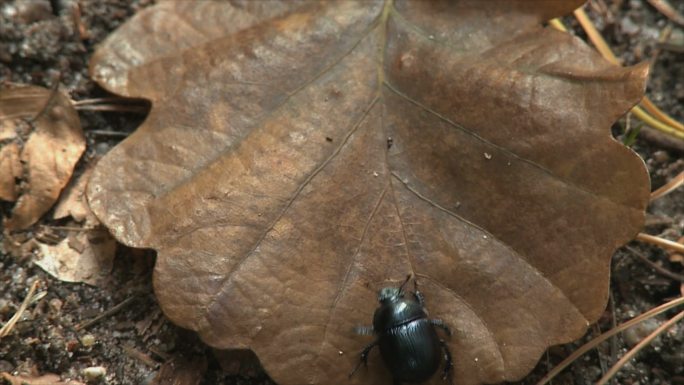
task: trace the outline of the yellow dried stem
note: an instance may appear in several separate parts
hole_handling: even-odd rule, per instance
[[[661,247],[667,249],[679,252],[684,254],[684,245],[679,243],[662,238],[655,236],[643,233],[639,233],[634,239],[647,243],[653,244]]]
[[[651,202],[664,196],[675,190],[684,184],[684,170],[665,184],[652,192],[650,196],[650,200]]]

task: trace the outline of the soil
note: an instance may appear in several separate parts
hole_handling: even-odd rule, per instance
[[[125,384],[167,384],[163,378],[176,370],[190,376],[183,384],[266,384],[273,384],[253,360],[238,359],[227,372],[222,369],[214,355],[193,333],[181,329],[168,322],[157,305],[151,286],[151,272],[154,262],[154,252],[119,247],[113,271],[106,283],[100,287],[62,282],[48,275],[33,263],[30,255],[11,255],[4,239],[5,248],[0,251],[0,322],[5,323],[17,310],[33,282],[40,279],[39,291],[46,293],[25,315],[9,336],[2,338],[0,345],[0,372],[31,374],[56,373],[62,377],[88,382],[84,368],[103,366],[107,371],[105,377],[88,383]],[[0,81],[53,87],[56,83],[75,100],[109,96],[87,77],[87,64],[95,46],[120,24],[153,1],[87,0],[0,0]],[[594,0],[586,9],[603,35],[626,65],[653,59],[653,65],[647,93],[656,104],[677,120],[684,121],[684,28],[675,25],[644,0]],[[582,343],[617,324],[681,295],[682,282],[658,274],[626,249],[619,249],[613,259],[611,301],[604,315],[579,342],[550,348],[532,374],[517,384],[532,384]],[[661,336],[619,372],[613,384],[684,384],[684,326],[680,323]],[[555,380],[554,384],[589,384],[595,382],[619,357],[668,317],[663,315],[604,344],[575,363]],[[119,112],[80,112],[89,148],[77,168],[77,175],[91,162],[135,129],[145,115]],[[632,147],[645,161],[651,175],[654,189],[684,170],[683,143],[665,139],[643,126]],[[650,205],[646,232],[673,240],[680,238],[684,230],[684,189],[680,189]],[[684,266],[657,247],[634,243],[634,247],[664,268],[681,275]],[[65,225],[47,215],[40,223],[18,237],[25,239],[38,236],[44,227]],[[620,140],[625,139],[624,128],[637,129],[638,120],[624,118],[613,126],[613,134]],[[672,24],[671,39],[659,45],[658,38]],[[571,17],[566,22],[579,37],[586,37]],[[0,202],[0,215],[9,215],[12,205]],[[684,1],[669,0],[679,11],[684,13]],[[103,314],[103,318],[91,324],[83,324]],[[80,4],[80,19],[73,6]],[[57,229],[56,236],[66,236]]]

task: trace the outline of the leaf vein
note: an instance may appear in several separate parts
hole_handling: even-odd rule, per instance
[[[372,108],[378,102],[378,96],[371,101],[367,108],[363,111],[362,115],[349,131],[341,143],[329,157],[308,175],[298,187],[280,212],[263,232],[259,236],[252,246],[232,268],[230,272],[226,273],[225,277],[218,287],[220,291],[232,276],[257,248],[269,233],[291,207],[294,202],[299,196],[301,192],[311,181],[318,174],[340,153],[351,137],[361,125]],[[211,308],[216,301],[215,295],[210,302],[204,307],[205,315],[210,307]]]

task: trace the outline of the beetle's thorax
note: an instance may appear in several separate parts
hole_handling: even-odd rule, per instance
[[[415,299],[402,297],[396,297],[389,301],[382,302],[380,306],[376,310],[374,314],[373,327],[376,332],[381,333],[395,327],[420,318],[426,318],[427,315],[421,305]]]

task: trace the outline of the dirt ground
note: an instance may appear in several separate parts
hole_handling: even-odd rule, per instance
[[[154,262],[154,252],[129,249],[119,246],[112,273],[102,287],[65,283],[51,277],[33,263],[31,255],[11,256],[6,247],[0,250],[0,322],[4,323],[15,313],[33,282],[39,280],[47,294],[27,312],[11,334],[0,341],[0,372],[21,373],[51,373],[85,382],[84,368],[100,366],[106,368],[106,377],[89,383],[124,384],[168,384],[156,375],[174,363],[200,375],[200,384],[273,384],[256,364],[244,360],[223,372],[213,354],[194,334],[176,327],[165,319],[156,302],[151,286],[151,272]],[[87,64],[95,46],[136,11],[151,4],[152,0],[81,0],[81,22],[86,35],[80,34],[74,21],[73,0],[0,0],[0,81],[40,85],[50,88],[56,83],[75,100],[107,96],[87,75]],[[684,121],[684,27],[675,25],[645,0],[596,0],[586,9],[625,65],[655,58],[647,93],[655,103],[677,120]],[[657,273],[624,248],[613,256],[611,301],[601,320],[593,326],[582,341],[550,349],[532,374],[518,384],[532,384],[582,343],[613,326],[680,295],[680,282]],[[684,325],[680,323],[660,337],[617,375],[614,384],[684,384]],[[625,352],[667,318],[662,316],[638,329],[605,343],[578,361],[555,380],[554,384],[592,384]],[[87,139],[87,151],[77,167],[77,175],[90,162],[134,130],[145,115],[119,112],[80,112],[82,123]],[[632,148],[643,157],[651,174],[653,189],[658,187],[684,169],[684,141],[675,142],[643,126]],[[651,204],[646,232],[674,240],[682,236],[684,229],[684,188]],[[666,251],[635,242],[634,247],[665,268],[679,274],[684,272],[682,263],[669,261]],[[43,225],[65,225],[47,215],[40,223],[19,236],[25,239],[39,236]],[[614,124],[613,134],[622,141],[625,126],[638,127],[638,120],[633,118]],[[669,24],[673,26],[669,40],[660,45],[657,40]],[[12,205],[0,202],[0,216],[10,214]],[[585,37],[572,18],[565,18],[578,36]],[[684,0],[669,0],[679,11],[684,13]],[[105,317],[91,324],[83,324],[104,313]]]

